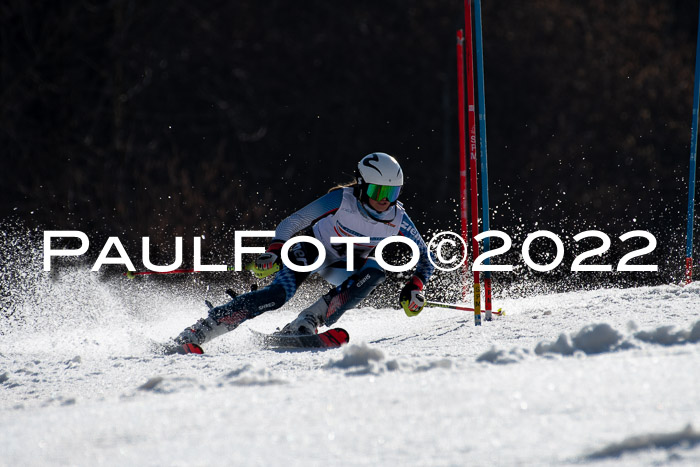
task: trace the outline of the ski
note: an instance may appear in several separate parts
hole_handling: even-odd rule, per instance
[[[265,334],[251,329],[257,340],[264,348],[283,349],[319,349],[336,348],[349,342],[349,334],[343,328],[334,328],[322,333],[310,335]],[[158,352],[167,355],[204,354],[203,350],[199,345],[191,343],[185,344],[172,344],[158,345]]]
[[[313,349],[336,348],[349,342],[349,336],[348,332],[341,328],[334,328],[319,334],[301,335],[266,334],[251,330],[255,335],[262,346],[266,348],[285,349]]]

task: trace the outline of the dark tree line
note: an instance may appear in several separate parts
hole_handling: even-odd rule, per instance
[[[236,0],[196,4],[181,0],[147,3],[131,0],[52,2],[8,0],[0,4],[0,146],[3,156],[0,215],[47,229],[73,228],[90,232],[97,240],[112,234],[133,242],[148,234],[157,242],[170,243],[175,235],[207,235],[221,240],[212,247],[226,257],[233,229],[270,228],[290,212],[313,199],[334,184],[351,179],[356,161],[367,152],[382,151],[397,155],[408,175],[404,201],[425,233],[458,227],[455,30],[464,24],[461,0],[303,2]],[[613,234],[640,228],[652,230],[674,255],[683,242],[697,10],[694,2],[619,0],[505,2],[483,1],[487,119],[492,226],[516,235],[541,228],[574,233],[595,227]]]

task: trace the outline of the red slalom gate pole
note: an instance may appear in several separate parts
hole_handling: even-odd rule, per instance
[[[458,75],[458,113],[459,135],[459,143],[460,151],[459,155],[460,171],[460,207],[461,233],[462,237],[465,241],[464,254],[465,260],[468,254],[466,245],[467,243],[467,226],[468,222],[467,217],[467,176],[466,153],[465,117],[464,94],[464,39],[463,32],[461,29],[457,31],[457,53]],[[462,299],[466,299],[467,289],[467,284],[466,280],[468,272],[468,268],[466,260],[463,265],[462,280]]]
[[[472,265],[479,255],[479,243],[475,238],[478,234],[478,195],[477,172],[477,151],[474,79],[472,33],[471,0],[465,0],[466,49],[467,77],[467,92],[469,135],[470,173],[471,208],[472,259]],[[479,271],[473,271],[474,289],[474,313],[480,315],[481,303],[480,276]]]
[[[466,239],[468,235],[467,230],[467,197],[466,188],[467,184],[466,179],[467,175],[466,162],[466,145],[465,122],[465,109],[464,88],[465,84],[464,61],[464,34],[462,30],[457,30],[457,37],[458,85],[458,113],[459,133],[460,155],[460,186],[461,196],[460,200],[462,237]],[[474,312],[474,322],[475,326],[481,326],[481,314],[479,309],[475,307]],[[466,260],[463,267],[463,277],[464,281],[463,296],[466,296],[466,278],[468,275],[468,268]],[[471,35],[469,34],[469,43],[471,43]],[[471,30],[470,24],[467,30]]]

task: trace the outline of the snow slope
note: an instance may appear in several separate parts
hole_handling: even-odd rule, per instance
[[[204,294],[141,281],[98,280],[95,274],[81,271],[50,278],[37,271],[13,282],[15,314],[0,325],[0,465],[656,465],[700,465],[700,284],[588,291],[497,300],[496,305],[507,310],[507,315],[476,328],[470,313],[430,308],[411,320],[398,310],[366,307],[348,312],[338,324],[349,331],[352,343],[344,348],[324,351],[286,352],[258,349],[248,328],[269,332],[289,321],[312,299],[302,296],[280,311],[270,311],[205,347],[205,356],[163,356],[152,353],[152,342],[163,341],[204,315]]]

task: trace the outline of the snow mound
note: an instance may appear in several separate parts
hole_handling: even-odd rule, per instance
[[[634,337],[640,341],[667,346],[675,345],[679,345],[687,343],[695,343],[700,342],[700,321],[697,321],[690,330],[676,330],[674,326],[663,326],[651,331],[641,331],[634,334]]]
[[[499,350],[494,346],[488,351],[480,355],[476,360],[478,362],[482,362],[496,364],[505,364],[516,363],[522,360],[530,352],[525,349],[514,348],[507,352],[504,350]]]
[[[632,335],[627,337],[606,323],[592,324],[585,326],[579,331],[572,335],[561,333],[556,341],[542,341],[537,344],[534,350],[534,355],[543,356],[555,354],[566,356],[577,354],[594,355],[639,347],[635,340],[645,343],[665,346],[691,344],[700,342],[700,320],[688,330],[678,330],[673,326],[661,326],[649,331],[638,331],[635,323],[628,323],[629,331],[636,331]],[[517,363],[530,354],[529,350],[521,348],[514,348],[509,351],[502,350],[495,347],[491,348],[477,357],[476,362],[496,364],[506,364]]]
[[[451,369],[453,365],[452,361],[447,358],[437,360],[418,364],[414,367],[414,371],[419,372],[427,371],[435,369]]]
[[[700,432],[694,431],[690,424],[683,429],[677,432],[654,434],[647,434],[629,437],[619,443],[614,443],[607,446],[584,457],[589,460],[596,460],[615,457],[619,457],[623,454],[653,449],[670,449],[676,447],[684,447],[691,448],[700,444]]]
[[[447,358],[443,358],[431,361],[399,361],[396,359],[387,359],[383,351],[377,348],[369,346],[367,343],[353,344],[344,347],[343,356],[339,359],[329,361],[324,368],[333,369],[352,370],[345,373],[348,375],[360,375],[373,374],[375,375],[387,372],[401,371],[408,372],[424,372],[439,369],[450,370],[453,366],[453,361]]]
[[[251,365],[245,365],[244,367],[230,371],[221,377],[219,382],[219,386],[229,385],[238,386],[262,386],[286,384],[288,382],[276,377],[266,368],[256,369]]]
[[[344,347],[342,357],[338,360],[332,360],[327,363],[326,368],[350,369],[355,368],[358,370],[356,374],[378,373],[387,368],[385,361],[385,356],[383,351],[377,348],[371,347],[365,342],[360,344],[352,344]]]
[[[581,351],[587,354],[596,354],[608,352],[619,348],[623,341],[623,336],[609,325],[605,323],[588,325],[583,328],[575,335],[570,337],[563,332],[555,343],[540,342],[536,347],[534,352],[538,355],[542,355],[548,353],[555,353],[565,355],[572,355],[577,351]]]
[[[190,390],[196,388],[203,389],[205,386],[200,385],[195,378],[187,377],[169,377],[155,376],[149,378],[146,382],[136,388],[139,392],[150,392],[160,394],[169,394],[184,390]],[[128,395],[133,397],[136,393]]]
[[[568,356],[581,352],[587,355],[599,354],[631,347],[629,343],[624,340],[624,336],[606,323],[586,325],[577,333],[573,335],[562,333],[556,341],[552,342],[543,341],[538,343],[533,352],[539,356],[551,354],[557,354]],[[531,353],[528,349],[514,348],[509,351],[501,350],[494,347],[477,357],[476,361],[495,364],[505,364],[518,363]]]
[[[372,364],[374,362],[379,362],[385,359],[384,352],[377,348],[374,348],[365,343],[353,344],[345,347],[344,349],[342,358],[336,361],[332,361],[327,365],[330,369],[332,367],[344,369],[354,367],[365,367]]]

